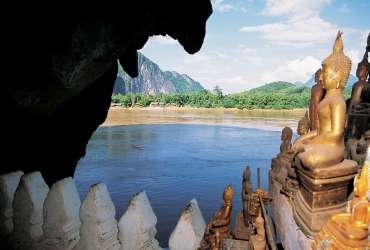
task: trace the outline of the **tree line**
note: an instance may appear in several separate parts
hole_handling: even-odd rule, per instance
[[[112,103],[119,103],[124,107],[136,107],[134,106],[148,107],[151,102],[157,102],[165,104],[174,104],[179,107],[183,107],[187,106],[201,108],[227,108],[250,109],[272,109],[276,110],[285,109],[308,108],[311,96],[311,88],[307,87],[302,87],[296,86],[290,83],[280,82],[275,82],[252,90],[240,93],[234,94],[223,95],[222,89],[217,86],[211,91],[205,89],[192,93],[179,93],[171,94],[157,93],[153,95],[141,93],[134,93],[130,92],[125,95],[119,94],[112,94]],[[347,87],[343,92],[343,96],[346,101],[351,96],[351,87]]]

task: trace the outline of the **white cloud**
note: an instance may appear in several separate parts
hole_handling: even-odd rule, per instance
[[[241,44],[237,46],[243,49],[241,50],[233,50],[236,52],[244,54],[252,53],[256,53],[257,51],[257,49],[255,48],[248,48],[243,45],[242,46]]]
[[[171,45],[178,44],[178,41],[169,36],[154,36],[153,39],[159,43],[167,45]]]
[[[183,57],[183,58],[179,60],[186,63],[191,63],[198,62],[207,61],[211,58],[203,54],[198,53],[196,54],[190,55],[190,54],[185,57]]]
[[[276,71],[269,71],[264,74],[261,78],[262,81],[268,83],[276,81],[285,81],[293,83],[297,81],[305,82],[309,80],[314,73],[321,67],[321,61],[311,56],[309,56],[302,60],[297,59],[297,60],[283,62],[285,63],[274,70]]]
[[[236,76],[238,77],[226,78],[218,79],[217,82],[219,82],[231,84],[247,84],[247,81],[240,76]]]
[[[299,16],[303,19],[313,15],[319,9],[326,4],[330,4],[332,0],[268,0],[262,13],[263,15],[276,16],[288,16],[290,17]]]
[[[220,11],[227,11],[231,10],[236,9],[233,5],[227,4],[222,4],[223,0],[216,0],[215,2],[211,2],[212,4],[213,9]]]
[[[246,8],[245,7],[241,7],[241,11],[245,13],[246,12],[247,12]]]
[[[296,43],[281,41],[272,41],[271,44],[287,46],[291,48],[303,48],[312,47],[314,46],[313,42],[308,42]]]
[[[223,59],[228,59],[228,56],[227,55],[220,52],[216,50],[212,50],[214,51],[210,51],[210,53],[214,54]]]
[[[340,7],[340,12],[345,13],[350,13],[350,9],[346,4],[342,4]]]
[[[339,29],[337,26],[323,20],[319,15],[319,11],[323,6],[331,3],[331,0],[268,0],[262,13],[264,15],[283,17],[283,21],[255,26],[246,26],[238,30],[244,32],[257,32],[261,34],[260,37],[270,40],[270,42],[276,45],[289,46],[295,48],[303,48],[313,46],[313,43],[331,41]]]
[[[260,65],[262,62],[263,61],[262,58],[258,57],[251,57],[247,55],[243,57],[245,58],[243,59],[245,59],[250,62],[251,62],[255,65]]]

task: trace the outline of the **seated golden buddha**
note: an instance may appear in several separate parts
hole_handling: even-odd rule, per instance
[[[330,225],[333,227],[331,231],[335,234],[337,238],[341,239],[345,242],[350,240],[351,241],[366,241],[368,234],[368,228],[370,224],[370,203],[366,197],[366,192],[368,189],[368,171],[369,165],[367,161],[360,176],[358,175],[354,190],[356,196],[349,202],[348,211],[349,213],[342,214],[338,214],[331,217],[330,221]]]
[[[212,246],[218,243],[221,247],[223,239],[231,237],[231,231],[229,230],[229,226],[231,221],[232,203],[232,199],[234,194],[234,190],[232,189],[231,182],[229,185],[224,191],[222,196],[224,200],[224,202],[221,207],[220,210],[215,212],[212,219],[211,220],[208,225],[210,233],[210,234],[214,236],[215,237],[210,237],[210,245]]]
[[[349,75],[351,67],[351,61],[343,52],[343,46],[340,32],[338,32],[334,46],[333,53],[322,62],[323,81],[322,86],[326,90],[324,98],[317,107],[317,115],[316,119],[317,129],[303,135],[296,140],[294,146],[294,151],[299,154],[297,156],[305,168],[312,170],[319,168],[329,167],[337,164],[343,161],[345,149],[344,140],[344,133],[346,110],[346,105],[342,95],[343,89],[345,88]]]

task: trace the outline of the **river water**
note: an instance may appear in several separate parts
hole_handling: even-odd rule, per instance
[[[156,238],[162,247],[167,247],[169,237],[187,204],[192,198],[196,198],[206,223],[211,219],[213,212],[219,210],[223,202],[222,197],[223,191],[231,181],[235,192],[233,200],[233,215],[231,228],[235,225],[235,213],[242,209],[241,192],[242,173],[247,165],[251,166],[253,188],[257,189],[257,168],[260,168],[260,184],[262,189],[268,190],[268,173],[272,159],[279,153],[281,131],[283,127],[290,126],[295,131],[298,120],[302,118],[305,111],[252,111],[230,110],[178,109],[158,108],[160,109],[111,109],[104,124],[97,129],[88,143],[86,156],[78,162],[74,178],[81,200],[85,198],[90,186],[99,182],[105,182],[116,209],[116,219],[119,220],[126,210],[132,196],[144,189],[158,221]],[[292,141],[297,137],[295,132]]]

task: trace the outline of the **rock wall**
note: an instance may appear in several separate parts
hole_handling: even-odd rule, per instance
[[[200,50],[205,36],[206,22],[212,12],[210,0],[191,0],[183,2],[163,0],[147,0],[135,1],[131,0],[113,4],[41,4],[37,3],[15,4],[7,4],[6,9],[8,18],[4,24],[3,32],[5,57],[3,57],[5,65],[0,101],[2,118],[1,127],[0,174],[21,170],[25,172],[40,171],[49,186],[63,177],[73,176],[76,165],[79,159],[84,156],[87,143],[92,134],[105,119],[110,105],[110,98],[117,73],[117,58],[130,77],[137,77],[137,50],[142,48],[151,35],[168,35],[178,40],[186,52],[193,54]]]

